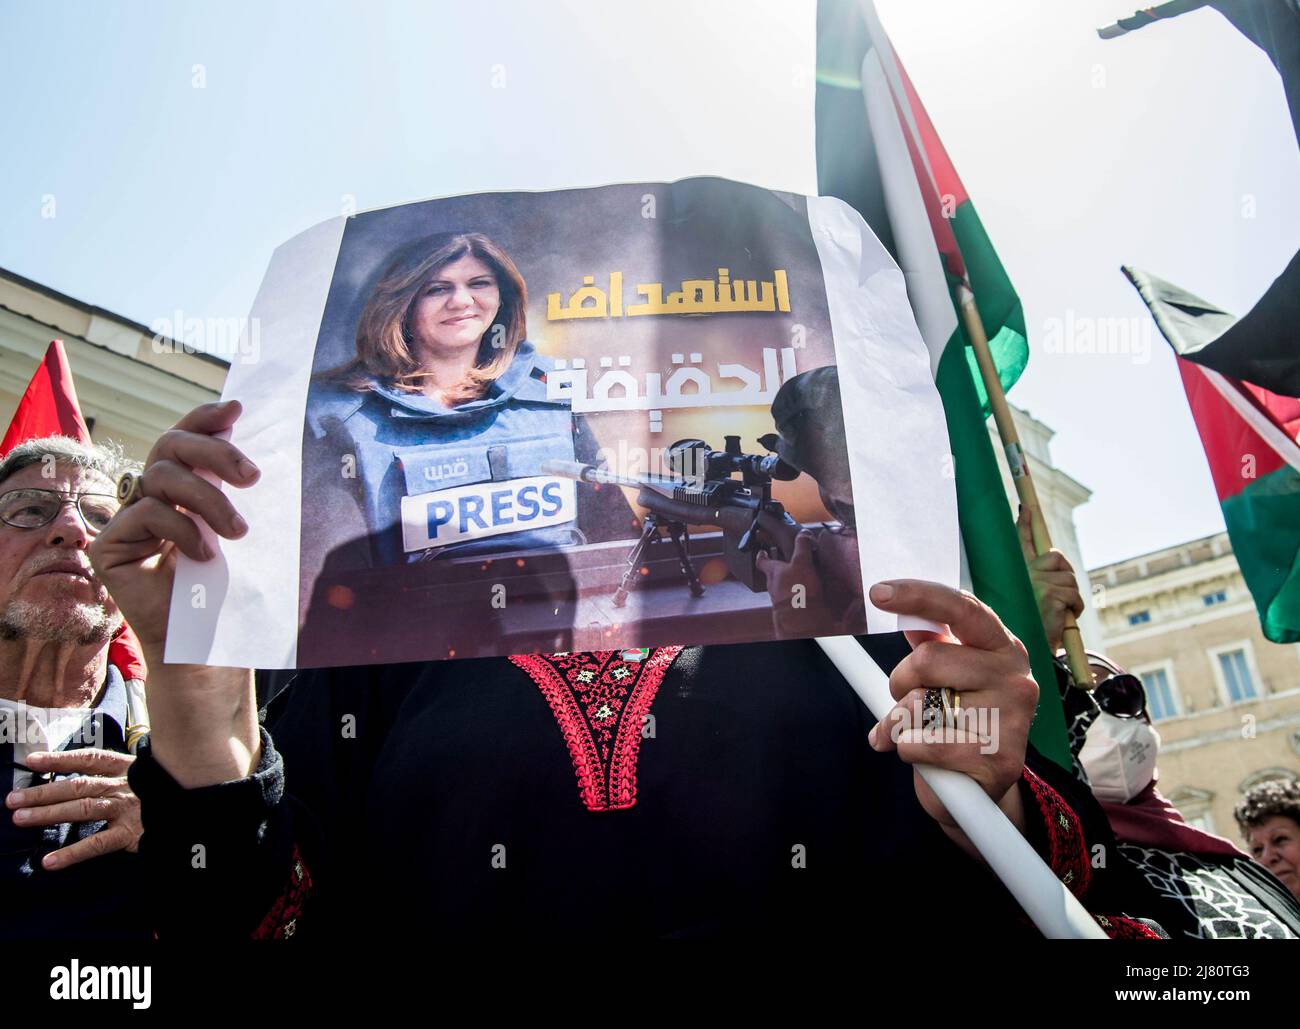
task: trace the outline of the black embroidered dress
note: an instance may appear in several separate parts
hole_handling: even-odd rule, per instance
[[[249,779],[185,792],[143,748],[130,778],[142,801],[145,834],[141,848],[156,888],[159,935],[352,936],[420,927],[453,937],[635,938],[806,934],[857,938],[864,924],[888,924],[900,935],[992,936],[1034,933],[995,878],[950,842],[915,800],[911,768],[866,744],[873,718],[812,640],[787,643],[564,655],[259,674],[259,689],[275,694],[264,715],[264,759]],[[1022,781],[1031,841],[1091,910],[1120,914],[1127,899],[1117,873],[1092,866],[1089,847],[1113,845],[1102,811],[1068,774],[1033,754]],[[907,653],[900,635],[865,641],[886,669]],[[1144,936],[1143,926],[1110,917],[1111,931]],[[203,868],[194,867],[195,845],[203,844]]]

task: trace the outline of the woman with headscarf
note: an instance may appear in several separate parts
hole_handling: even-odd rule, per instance
[[[516,936],[582,942],[600,948],[622,940],[689,936],[860,941],[865,926],[883,926],[893,940],[990,940],[1034,934],[1032,928],[940,801],[910,765],[924,763],[969,774],[1113,935],[1150,938],[1160,933],[1139,919],[1143,899],[1123,896],[1110,872],[1091,861],[1096,847],[1114,846],[1103,816],[1086,791],[1027,744],[1038,695],[1023,645],[975,597],[936,583],[902,580],[872,585],[869,599],[880,609],[948,625],[949,634],[919,632],[863,638],[864,647],[889,675],[896,709],[878,724],[814,641],[515,656],[511,658],[311,670],[287,674],[160,664],[150,683],[151,732],[131,773],[146,828],[140,849],[154,877],[156,922],[163,937],[314,934],[350,941],[426,929],[459,941]],[[192,515],[229,539],[245,534],[233,501],[197,474],[209,472],[238,488],[256,482],[257,472],[222,434],[239,415],[237,403],[199,407],[159,441],[138,484],[144,499],[126,508],[97,542],[91,558],[151,655],[163,653],[175,553],[208,559]],[[961,705],[991,732],[927,731],[923,715],[943,688],[960,690]]]

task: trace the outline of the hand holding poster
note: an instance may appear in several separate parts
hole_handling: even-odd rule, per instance
[[[233,364],[225,391],[246,407],[231,439],[263,469],[261,481],[235,498],[251,529],[213,561],[178,565],[167,648],[168,661],[267,667],[299,667],[890,631],[899,620],[870,606],[864,586],[883,578],[913,577],[953,584],[957,577],[957,526],[944,417],[898,269],[861,219],[838,199],[798,197],[714,178],[541,193],[497,193],[433,200],[331,220],[277,250],[252,313],[261,338],[257,361]]]

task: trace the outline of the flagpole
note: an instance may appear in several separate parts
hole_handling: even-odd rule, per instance
[[[1021,504],[1029,511],[1034,550],[1040,556],[1052,550],[1052,543],[1036,490],[1011,412],[988,343],[986,332],[977,308],[974,295],[966,283],[958,285],[958,298],[964,324],[973,349],[1010,471]],[[1090,690],[1095,684],[1080,631],[1072,612],[1066,611],[1062,640],[1071,674],[1076,684]]]
[[[1209,5],[1210,0],[1172,0],[1154,7],[1138,11],[1128,18],[1120,19],[1110,25],[1097,29],[1098,36],[1102,39],[1112,39],[1145,26],[1156,20],[1171,18]]]
[[[968,283],[961,283],[958,296],[962,319],[975,350],[981,373],[1021,503],[1030,509],[1035,553],[1041,555],[1051,549],[1051,540],[1003,390],[987,342],[987,336]],[[859,0],[859,6],[876,54],[885,93],[893,99],[895,108],[904,100],[896,94],[884,69],[884,61],[894,52],[871,0]],[[1063,641],[1071,674],[1080,688],[1091,689],[1094,683],[1081,635],[1074,617],[1067,611]],[[951,302],[941,270],[931,285],[930,297],[935,300],[940,294],[946,307]],[[872,91],[866,88],[867,64],[864,63],[864,97],[870,113],[872,108]],[[879,114],[868,113],[873,122],[882,124],[890,120],[891,115],[882,110]],[[927,226],[925,233],[933,247],[933,236]],[[904,246],[905,240],[900,242],[900,258]],[[925,337],[926,325],[920,324]],[[909,279],[909,296],[913,288]],[[918,323],[923,312],[918,310]],[[1051,684],[1039,684],[1044,689]]]

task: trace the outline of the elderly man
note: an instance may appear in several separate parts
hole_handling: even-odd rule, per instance
[[[137,801],[125,781],[130,762],[125,741],[132,703],[123,677],[108,661],[108,645],[124,624],[120,612],[92,570],[86,548],[117,510],[116,476],[131,467],[117,447],[87,445],[65,437],[52,437],[23,442],[0,461],[0,778],[6,797],[6,815],[0,818],[0,938],[144,936],[134,912],[138,907],[133,886],[139,862],[134,852],[141,832]]]

